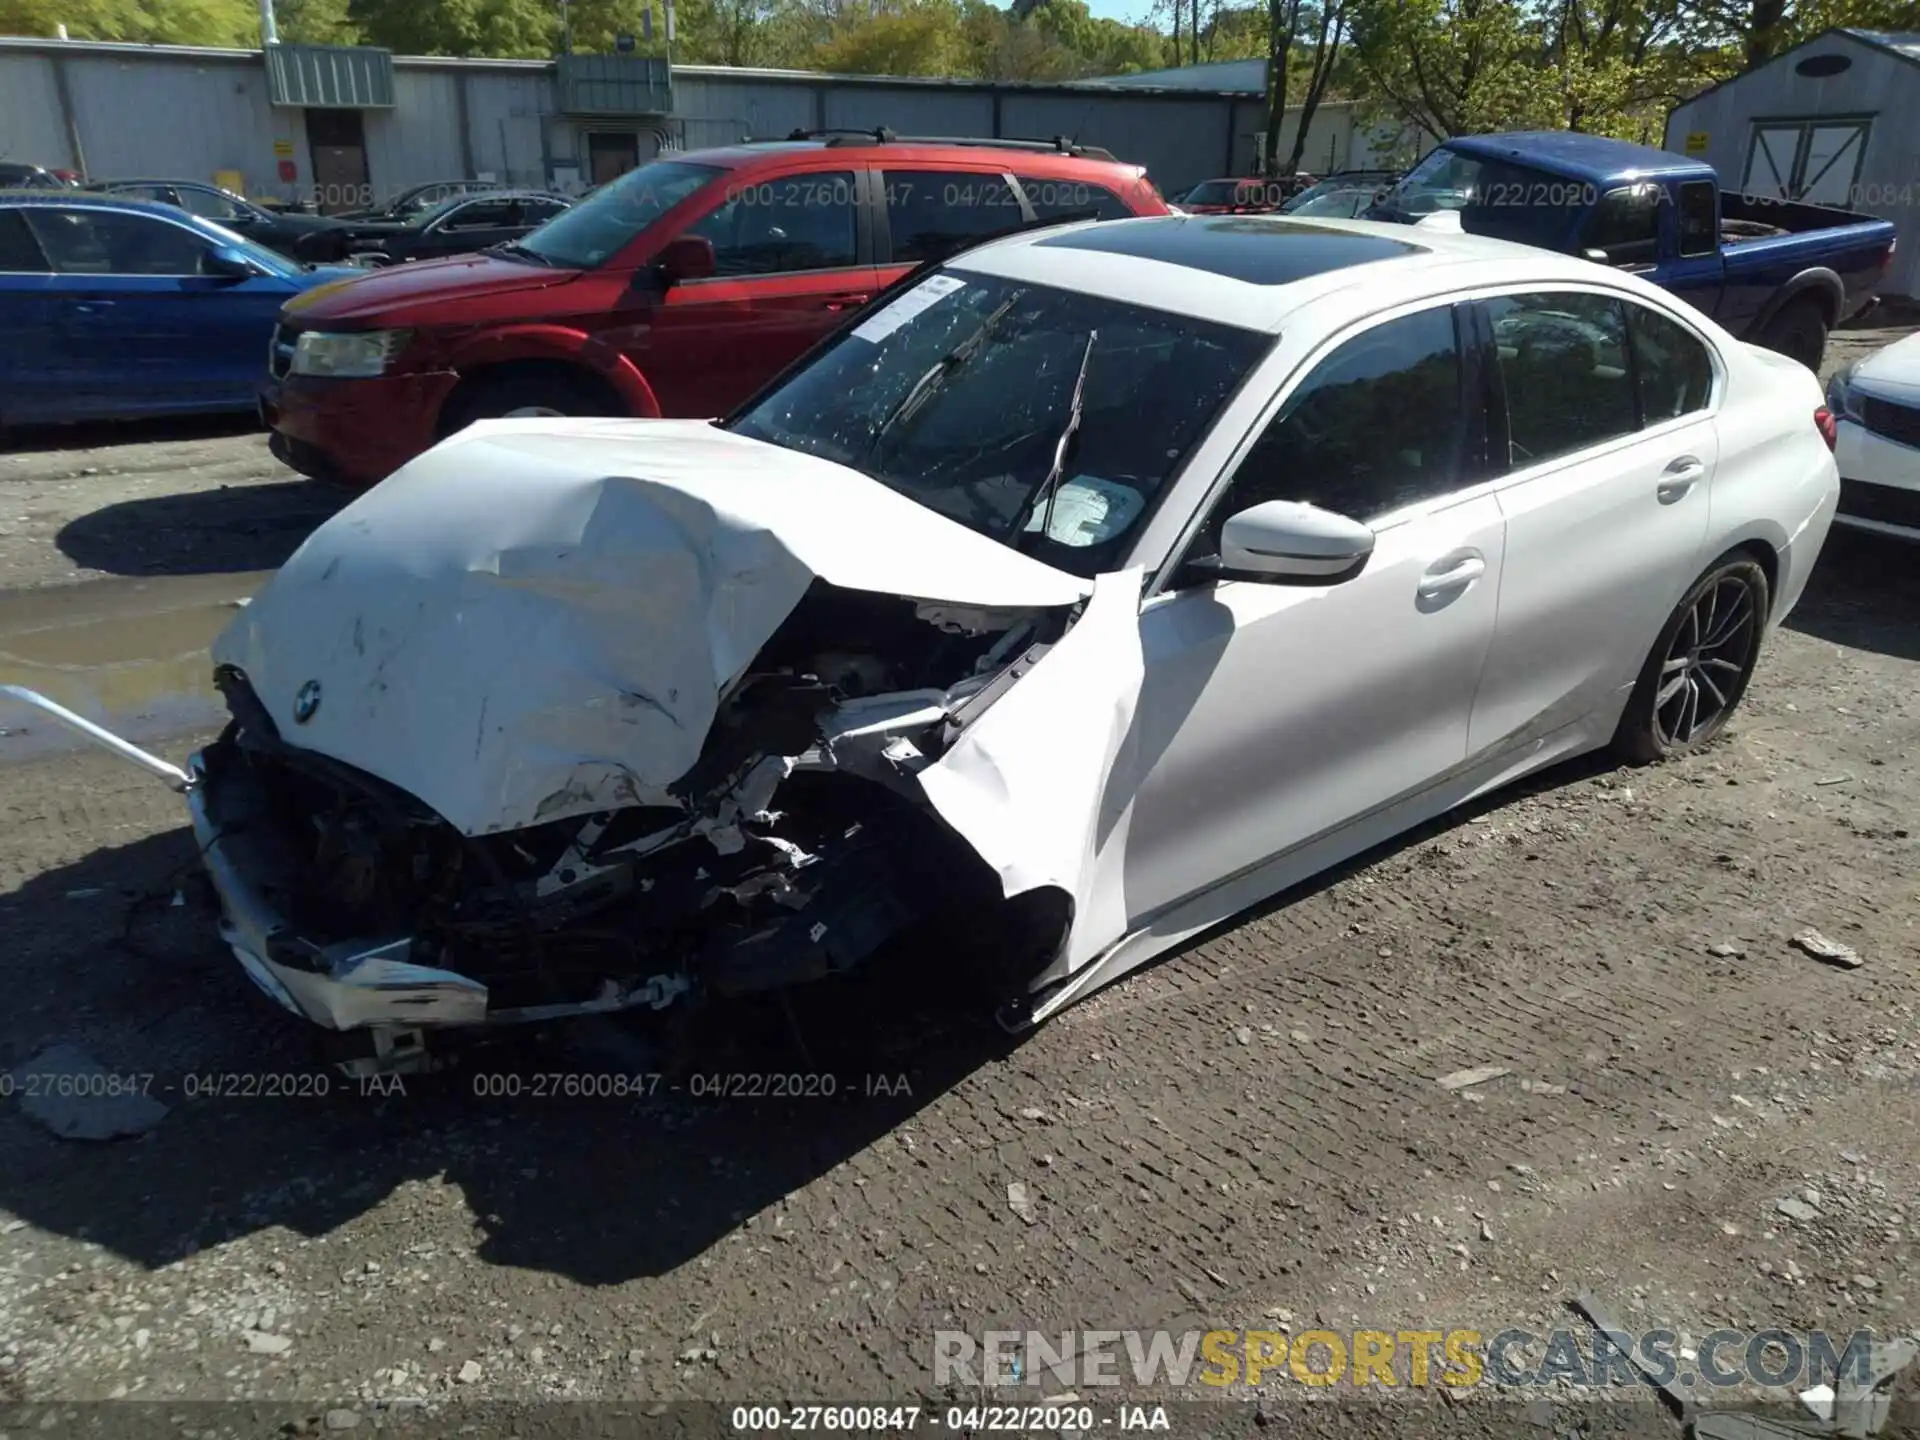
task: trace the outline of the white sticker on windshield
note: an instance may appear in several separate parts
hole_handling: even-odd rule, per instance
[[[1054,494],[1050,520],[1044,500],[1025,528],[1029,532],[1039,531],[1044,521],[1047,525],[1046,539],[1071,548],[1093,547],[1125,531],[1144,506],[1144,497],[1130,486],[1083,474],[1060,484]]]
[[[877,344],[910,320],[921,314],[942,298],[964,288],[966,281],[949,274],[935,274],[855,328],[853,336]]]

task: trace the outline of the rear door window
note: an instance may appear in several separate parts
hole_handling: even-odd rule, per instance
[[[1020,176],[1019,182],[1037,220],[1092,211],[1091,219],[1106,220],[1130,217],[1135,213],[1112,191],[1102,186],[1079,181]]]
[[[717,275],[740,277],[814,271],[855,266],[857,262],[856,176],[850,171],[807,173],[730,188],[728,200],[685,232],[708,240],[714,245]]]
[[[1584,292],[1538,292],[1496,297],[1483,302],[1493,333],[1508,417],[1511,468],[1518,470],[1637,431],[1638,409],[1628,361],[1624,306],[1613,298]]]
[[[917,263],[945,258],[970,242],[1018,226],[1023,218],[1019,197],[1004,174],[957,171],[887,170],[882,175],[894,263]]]
[[[1654,425],[1705,409],[1710,399],[1713,383],[1713,364],[1706,345],[1680,324],[1647,307],[1630,303],[1627,308],[1637,386],[1644,423]]]

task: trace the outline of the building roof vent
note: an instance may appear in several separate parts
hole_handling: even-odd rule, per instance
[[[1853,62],[1851,56],[1835,53],[1828,53],[1808,57],[1798,62],[1794,68],[1797,75],[1809,78],[1825,78],[1841,74],[1850,68]]]

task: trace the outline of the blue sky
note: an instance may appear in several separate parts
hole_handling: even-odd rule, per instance
[[[1150,8],[1150,0],[1087,0],[1093,16],[1130,22],[1144,20]]]

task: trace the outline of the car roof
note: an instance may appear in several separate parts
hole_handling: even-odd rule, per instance
[[[1505,282],[1631,286],[1629,278],[1588,261],[1485,236],[1383,222],[1314,217],[1173,215],[1040,228],[991,241],[954,256],[948,267],[1086,293],[1255,331],[1276,332],[1302,306],[1345,289],[1364,289],[1369,304],[1389,305],[1434,291],[1433,271],[1447,268],[1451,277],[1439,290]]]
[[[1547,166],[1576,173],[1580,178],[1603,181],[1638,173],[1646,176],[1711,174],[1711,168],[1701,161],[1604,136],[1571,132],[1539,131],[1459,138],[1446,142],[1447,148],[1478,157],[1501,159],[1523,165]]]
[[[135,185],[164,185],[212,190],[225,194],[234,193],[208,181],[171,177],[117,177],[93,182],[102,186]]]
[[[568,197],[545,191],[533,189],[501,189],[484,190],[447,196],[443,203],[450,205],[456,202],[472,202],[502,199],[536,199],[568,202]]]
[[[772,162],[802,154],[831,152],[835,157],[856,155],[867,161],[880,157],[893,162],[896,167],[938,165],[978,157],[1021,168],[1086,167],[1135,175],[1144,173],[1144,167],[1115,158],[1026,143],[995,145],[991,139],[865,138],[856,134],[822,138],[756,140],[699,150],[663,152],[654,159],[737,169]]]
[[[59,191],[36,191],[0,192],[0,205],[45,208],[75,208],[149,215],[177,222],[195,221],[199,219],[178,207],[161,202],[143,200],[79,189],[67,189]]]

